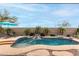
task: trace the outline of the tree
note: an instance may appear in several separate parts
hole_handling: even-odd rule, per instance
[[[5,32],[3,28],[1,26],[0,28],[0,33],[4,33]]]
[[[59,32],[62,36],[63,34],[66,29],[66,28],[70,27],[70,23],[64,20],[60,25],[59,23],[59,26],[58,30],[59,28]]]
[[[36,33],[34,34],[40,34],[41,32],[41,27],[37,26],[39,27],[36,27],[34,32]]]
[[[57,26],[60,26],[58,27],[66,28],[70,27],[70,23],[65,20]]]
[[[48,28],[44,28],[43,31],[43,32],[46,36],[47,34],[48,36],[49,30]]]
[[[30,35],[31,31],[30,29],[27,29],[24,31],[25,35]]]
[[[79,25],[76,32],[76,34],[79,34]]]
[[[15,32],[11,29],[9,28],[5,30],[7,35],[9,36],[13,36],[14,35],[13,32]]]
[[[10,16],[10,14],[5,8],[4,11],[0,13],[0,22],[11,22],[15,23],[17,18],[18,17],[12,16]],[[0,28],[2,28],[2,24],[0,24]]]
[[[62,35],[63,35],[63,34],[65,30],[66,29],[61,27],[57,29],[59,29],[59,34]]]
[[[5,8],[4,10],[1,14],[0,12],[0,22],[4,22],[8,21],[6,22],[11,22],[15,23],[17,18],[18,17],[12,16],[10,16],[10,14]]]

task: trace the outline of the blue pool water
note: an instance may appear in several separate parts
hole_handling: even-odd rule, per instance
[[[12,44],[11,47],[24,47],[32,45],[51,45],[49,46],[58,45],[56,46],[61,45],[72,45],[79,44],[79,42],[77,42],[71,39],[59,38],[47,38],[35,39],[23,37],[24,38],[20,38],[15,41],[16,42]]]

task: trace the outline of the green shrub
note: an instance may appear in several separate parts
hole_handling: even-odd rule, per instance
[[[54,34],[50,34],[50,36],[57,36]]]
[[[36,34],[34,33],[30,33],[30,36],[34,36]]]
[[[45,34],[43,33],[41,33],[40,36],[45,36]]]

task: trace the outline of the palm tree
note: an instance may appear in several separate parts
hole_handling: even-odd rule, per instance
[[[77,36],[79,33],[79,25],[76,32]]]
[[[58,25],[58,26],[63,28],[67,28],[71,26],[70,23],[65,20],[61,23],[59,24]]]
[[[59,23],[59,27],[58,30],[59,28],[59,32],[62,36],[63,34],[67,27],[68,28],[70,25],[70,23],[64,20],[60,25]]]
[[[78,26],[74,35],[74,37],[79,38],[79,26]]]
[[[43,31],[43,32],[46,36],[47,34],[48,36],[49,30],[48,28],[44,28]]]
[[[63,35],[63,34],[65,30],[66,29],[61,27],[57,29],[59,29],[59,34],[62,35]]]

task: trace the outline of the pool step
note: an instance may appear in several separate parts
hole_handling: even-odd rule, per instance
[[[9,40],[11,41],[0,41],[0,45],[2,45],[11,44],[15,42],[14,40]]]

